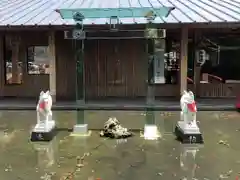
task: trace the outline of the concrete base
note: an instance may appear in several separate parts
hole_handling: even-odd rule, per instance
[[[185,125],[183,121],[178,121],[178,122],[175,128],[175,135],[178,137],[176,138],[182,142],[183,143],[196,144],[200,143],[199,144],[203,143],[203,138],[201,133],[198,127],[196,128],[185,128],[185,126],[183,125]]]
[[[74,126],[73,131],[71,134],[71,136],[90,136],[91,135],[91,131],[88,131],[88,124],[78,124]]]
[[[151,140],[156,140],[161,137],[161,135],[159,131],[158,132],[158,127],[155,125],[145,125],[144,129],[144,133],[139,136],[144,137],[144,139]]]
[[[55,121],[53,120],[51,121],[49,121],[47,126],[46,127],[44,123],[42,123],[36,124],[36,125],[33,130],[31,134],[31,141],[35,142],[36,141],[51,141],[54,137],[56,134],[56,128]]]

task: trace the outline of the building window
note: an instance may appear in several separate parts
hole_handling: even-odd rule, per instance
[[[28,74],[49,74],[49,62],[50,60],[48,50],[48,46],[31,46],[27,48],[27,68]]]
[[[23,69],[22,65],[22,61],[20,61],[19,56],[19,48],[13,41],[10,37],[5,37],[4,40],[4,52],[5,70],[5,83],[8,84],[22,84],[22,73]]]

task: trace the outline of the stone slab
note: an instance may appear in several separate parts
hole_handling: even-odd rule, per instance
[[[73,133],[78,134],[86,134],[88,131],[88,124],[78,124],[74,126],[73,129]]]
[[[81,136],[79,137],[83,136],[81,137],[89,136],[91,135],[91,131],[88,131],[88,124],[77,124],[73,127],[73,131],[70,136]]]
[[[155,140],[161,137],[161,133],[159,131],[157,126],[155,125],[145,125],[144,129],[144,133],[142,135],[140,132],[140,137],[144,137],[145,139],[154,140]]]

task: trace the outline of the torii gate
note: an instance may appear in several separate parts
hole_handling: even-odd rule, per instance
[[[76,60],[76,100],[79,106],[85,103],[85,89],[84,66],[84,40],[89,39],[86,36],[84,25],[85,25],[84,20],[89,19],[95,19],[104,18],[109,19],[111,28],[116,30],[116,26],[119,22],[119,19],[130,18],[146,18],[146,23],[145,39],[152,39],[153,46],[157,46],[161,43],[163,43],[158,40],[160,39],[164,40],[165,45],[165,34],[163,33],[164,37],[158,38],[159,31],[156,30],[156,25],[153,20],[158,17],[162,19],[168,16],[173,9],[175,8],[171,7],[163,7],[142,7],[120,8],[88,8],[66,9],[57,9],[56,11],[60,14],[63,19],[70,20],[74,20],[75,24],[75,28],[72,32],[72,38],[75,43],[75,48],[76,52],[75,56]],[[164,52],[165,46],[160,50],[156,48],[149,56],[148,65],[149,63],[148,72],[148,89],[146,102],[148,107],[146,110],[146,124],[155,125],[155,117],[153,112],[152,114],[153,109],[155,96],[154,91],[154,86],[150,86],[154,81],[153,73],[154,69],[152,67],[153,61],[155,57],[162,59],[164,58]],[[78,134],[87,135],[88,133],[88,127],[84,120],[84,110],[77,109],[77,123],[74,128],[74,133]],[[161,66],[165,67],[164,66],[164,61],[162,60]],[[81,43],[76,43],[76,41],[80,41]],[[76,44],[81,44],[80,47]]]

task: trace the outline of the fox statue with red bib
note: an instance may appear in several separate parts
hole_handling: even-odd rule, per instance
[[[42,120],[41,119],[41,115],[43,116],[45,121],[47,121],[43,124],[45,125],[45,129],[49,129],[47,128],[49,120],[52,120],[52,110],[51,112],[52,104],[52,98],[49,91],[48,90],[45,94],[42,90],[39,97],[39,99],[36,110],[37,112],[37,123],[40,124]]]
[[[37,112],[37,123],[32,132],[31,139],[33,141],[50,141],[53,137],[53,132],[55,128],[55,122],[56,121],[52,120],[52,109],[51,111],[52,105],[52,98],[49,91],[43,92],[42,90],[39,97],[39,99],[36,110]]]
[[[194,99],[194,95],[191,91],[187,92],[185,90],[182,96],[180,101],[181,107],[181,120],[185,122],[184,125],[185,123],[186,128],[191,127],[197,127],[196,120],[196,115],[197,109],[196,104]]]
[[[178,121],[178,122],[175,129],[175,134],[177,135],[178,139],[182,141],[184,143],[203,143],[203,140],[202,135],[197,124],[196,119],[197,108],[196,105],[193,92],[191,91],[184,91],[182,96],[180,100],[181,111],[180,116],[180,121]]]

